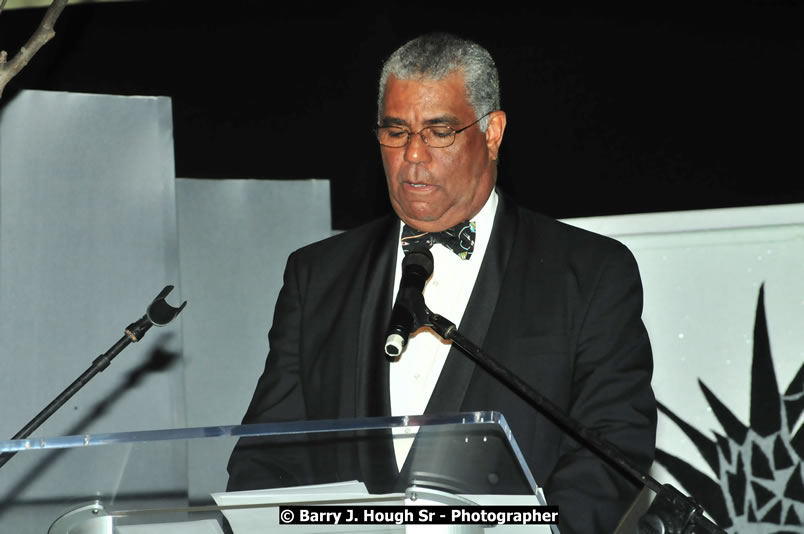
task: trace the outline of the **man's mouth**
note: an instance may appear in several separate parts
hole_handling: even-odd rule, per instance
[[[430,184],[426,183],[422,183],[404,182],[404,188],[408,191],[418,193],[427,193],[435,190],[437,186]]]
[[[435,185],[429,182],[413,182],[406,180],[401,183],[404,187],[417,190],[435,189]]]

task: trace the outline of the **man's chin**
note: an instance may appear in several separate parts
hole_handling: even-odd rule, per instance
[[[434,207],[428,203],[416,202],[418,203],[408,203],[400,204],[392,201],[392,207],[399,218],[405,223],[418,229],[421,224],[428,224],[437,221],[442,214],[432,209]]]

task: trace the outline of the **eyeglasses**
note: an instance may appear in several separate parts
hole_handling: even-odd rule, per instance
[[[392,148],[400,148],[405,146],[409,143],[412,136],[417,134],[421,136],[423,142],[428,146],[434,148],[446,148],[454,143],[456,135],[476,124],[493,112],[490,111],[475,121],[468,125],[457,130],[447,125],[436,125],[426,127],[417,132],[413,132],[401,126],[376,126],[374,129],[380,145]]]

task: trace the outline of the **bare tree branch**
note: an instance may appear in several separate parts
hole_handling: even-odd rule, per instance
[[[42,46],[55,36],[54,26],[56,21],[67,4],[69,0],[53,0],[36,30],[26,43],[11,60],[7,62],[7,55],[6,51],[0,51],[0,98],[5,87],[9,81],[23,69]],[[5,4],[6,0],[2,0],[0,11]]]

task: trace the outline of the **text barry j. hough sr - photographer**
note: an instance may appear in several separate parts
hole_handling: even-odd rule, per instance
[[[510,524],[528,525],[539,524],[558,524],[558,506],[491,506],[487,507],[469,506],[292,506],[284,506],[280,509],[279,520],[280,524],[382,524],[386,525],[415,524],[480,524],[487,525]]]

